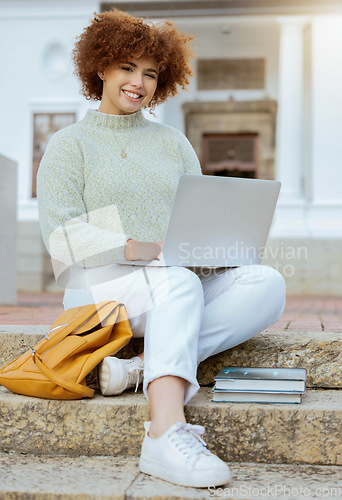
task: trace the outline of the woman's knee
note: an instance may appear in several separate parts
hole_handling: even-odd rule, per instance
[[[203,288],[200,280],[196,274],[186,268],[177,267],[164,268],[163,276],[159,275],[157,279],[153,279],[157,277],[152,275],[150,277],[151,291],[153,292],[154,302],[155,305],[160,304],[165,300],[169,300],[175,298],[185,297],[190,300],[203,300]]]
[[[240,282],[252,287],[253,293],[256,294],[258,302],[262,301],[267,307],[268,314],[271,314],[273,323],[279,320],[284,310],[286,299],[286,286],[284,278],[278,271],[271,267],[264,265],[253,265],[249,266],[243,266],[236,269],[237,278]]]
[[[275,269],[271,267],[265,266],[259,266],[263,268],[262,270],[264,277],[264,287],[267,297],[268,309],[273,311],[273,323],[279,320],[282,315],[284,311],[286,300],[286,285],[285,280],[281,273]]]
[[[198,296],[203,296],[203,289],[201,281],[199,277],[195,273],[188,269],[183,267],[172,267],[168,269],[168,276],[173,289],[181,289],[185,293]]]
[[[192,271],[184,267],[177,267],[176,266],[167,268],[168,270],[168,277],[176,281],[187,284],[190,288],[191,287],[197,288],[202,287],[201,282],[201,281],[197,275]]]

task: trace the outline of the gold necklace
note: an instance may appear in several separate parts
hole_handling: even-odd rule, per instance
[[[131,136],[135,127],[136,123],[136,117],[135,120],[131,130],[131,132],[128,137],[128,138],[125,143],[124,146],[122,146],[115,135],[114,133],[113,136],[116,142],[121,150],[121,156],[122,158],[126,158],[127,156],[127,154],[125,150]]]

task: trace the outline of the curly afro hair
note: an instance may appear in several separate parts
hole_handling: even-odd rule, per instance
[[[75,73],[82,83],[81,93],[88,99],[97,101],[102,99],[103,82],[98,75],[98,71],[102,72],[115,63],[127,62],[132,58],[138,59],[143,56],[151,57],[155,59],[159,67],[159,72],[157,88],[153,98],[148,106],[152,108],[177,94],[177,85],[186,90],[189,83],[189,77],[193,74],[190,65],[190,59],[194,55],[189,43],[194,37],[184,33],[180,33],[172,22],[167,21],[154,24],[141,18],[136,18],[117,9],[113,9],[107,12],[95,15],[90,25],[86,27],[78,38],[73,51],[73,59],[75,66]]]

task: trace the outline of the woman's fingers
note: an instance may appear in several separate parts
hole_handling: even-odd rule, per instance
[[[125,253],[124,253],[126,260],[144,260],[149,261],[155,259],[159,259],[162,252],[164,242],[160,241],[152,243],[140,242],[136,240],[131,239],[126,243]]]

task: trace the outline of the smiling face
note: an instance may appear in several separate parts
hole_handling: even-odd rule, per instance
[[[113,114],[120,115],[133,113],[146,106],[152,99],[157,87],[158,77],[158,66],[155,59],[148,57],[142,57],[138,59],[132,58],[126,62],[115,64],[103,72],[98,72],[99,77],[103,80],[103,90],[101,104],[98,111],[108,114]]]

